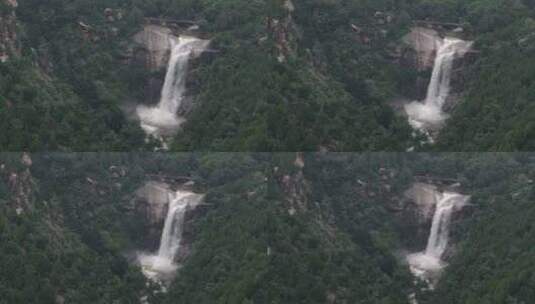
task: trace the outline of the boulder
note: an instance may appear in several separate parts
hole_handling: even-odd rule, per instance
[[[17,0],[5,0],[5,3],[14,8],[18,7],[18,3]]]
[[[21,159],[21,163],[27,167],[31,167],[32,165],[32,161],[31,157],[29,153],[24,152]]]
[[[134,35],[134,40],[146,54],[146,65],[148,69],[154,71],[162,69],[166,67],[171,49],[171,43],[170,39],[174,36],[171,29],[165,27],[153,25],[146,25],[142,31]]]
[[[403,42],[410,47],[403,56],[413,67],[420,71],[428,70],[433,68],[435,58],[437,51],[440,46],[442,39],[437,31],[421,27],[415,27],[403,38]]]
[[[420,215],[423,222],[426,222],[432,219],[435,209],[437,197],[436,196],[438,190],[436,186],[428,184],[422,183],[415,183],[410,189],[405,192],[405,196],[413,203],[417,211]]]
[[[0,62],[6,62],[13,56],[19,56],[21,52],[21,48],[17,33],[18,27],[16,15],[14,10],[18,5],[17,1],[13,0],[4,0],[4,2],[7,6],[12,7],[12,11],[8,11],[0,13]]]
[[[136,191],[136,201],[137,210],[144,215],[148,223],[152,226],[160,226],[164,223],[167,213],[170,195],[171,190],[167,184],[158,182],[151,182],[146,183],[145,185]]]

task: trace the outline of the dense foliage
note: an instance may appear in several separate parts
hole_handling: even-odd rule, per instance
[[[92,211],[116,211],[115,206],[108,204],[102,206],[98,200],[92,201],[99,196],[94,193],[85,200],[81,184],[76,178],[81,173],[72,167],[52,166],[43,167],[35,166],[37,178],[33,177],[26,167],[19,163],[20,154],[2,154],[1,159],[2,165],[0,193],[0,262],[2,270],[0,281],[0,303],[48,303],[52,304],[64,301],[68,303],[111,303],[117,301],[124,303],[135,303],[145,288],[145,280],[137,268],[130,266],[122,256],[113,237],[112,218]],[[105,224],[108,232],[96,229],[95,220]],[[40,176],[40,170],[47,170],[45,179]],[[71,198],[66,193],[83,195]],[[68,174],[71,184],[63,179]],[[64,165],[70,159],[62,157]],[[86,204],[97,204],[91,207]],[[93,222],[86,220],[91,217]]]
[[[389,39],[395,39],[406,30],[402,22],[385,26],[371,26],[369,30],[374,39],[369,45],[360,42],[350,27],[351,22],[365,25],[376,20],[371,17],[376,10],[398,9],[395,4],[363,1],[340,1],[329,3],[318,3],[314,1],[300,1],[292,14],[281,9],[283,1],[257,1],[254,6],[247,1],[204,1],[197,14],[214,34],[212,47],[222,50],[222,54],[203,70],[201,75],[202,91],[197,102],[201,105],[186,124],[184,132],[178,135],[174,148],[182,150],[208,149],[212,150],[269,151],[316,150],[320,147],[336,150],[405,150],[410,139],[410,129],[402,118],[396,117],[385,101],[392,93],[397,71],[386,63],[384,46]],[[283,24],[284,40],[269,28],[269,20]],[[279,62],[277,47],[288,49],[285,62]],[[378,38],[383,28],[391,31],[388,37]],[[252,9],[235,11],[231,9],[238,6]],[[238,22],[220,22],[220,20],[241,20]]]
[[[533,200],[535,192],[533,181],[535,174],[534,160],[532,154],[513,158],[505,155],[488,155],[472,159],[467,164],[466,177],[470,180],[473,194],[471,202],[475,207],[471,216],[458,230],[461,240],[458,252],[451,260],[451,264],[446,270],[436,291],[428,296],[426,303],[437,303],[441,304],[452,303],[530,303],[534,297],[535,271],[533,262],[534,250],[532,245],[535,235],[535,228],[533,222],[535,207]]]
[[[436,149],[459,151],[510,151],[517,150],[532,151],[535,146],[533,141],[535,128],[532,122],[534,117],[533,101],[535,89],[534,85],[535,69],[533,54],[535,47],[535,13],[533,1],[490,1],[478,0],[466,4],[464,17],[473,27],[477,35],[475,48],[479,51],[478,60],[472,69],[466,96],[456,109],[439,139]]]
[[[195,79],[195,106],[182,130],[171,145],[172,150],[223,150],[242,151],[317,150],[323,148],[340,151],[383,150],[403,151],[418,144],[404,118],[396,114],[389,104],[392,99],[414,90],[416,71],[398,64],[397,47],[414,20],[431,20],[461,23],[470,37],[475,38],[476,60],[466,68],[465,96],[449,120],[436,145],[422,148],[445,150],[527,150],[532,148],[533,127],[530,121],[533,86],[533,60],[529,60],[534,47],[533,30],[533,0],[413,0],[367,1],[363,0],[297,1],[291,11],[282,0],[244,1],[185,0],[117,1],[21,1],[16,11],[22,56],[15,56],[0,65],[0,113],[4,126],[0,142],[4,150],[125,150],[152,149],[154,145],[145,143],[138,123],[126,114],[134,103],[144,102],[147,79],[155,76],[141,66],[126,64],[133,34],[140,30],[146,17],[196,20],[218,53],[195,64],[191,77]],[[11,8],[4,7],[2,14],[11,14]]]
[[[314,208],[295,213],[291,211],[286,196],[277,183],[275,174],[271,180],[267,195],[263,196],[257,191],[246,196],[234,185],[230,188],[226,187],[211,193],[221,198],[209,200],[217,204],[216,208],[198,224],[199,234],[194,248],[195,253],[186,263],[164,303],[194,302],[199,303],[324,303],[330,301],[373,303],[406,303],[404,292],[410,281],[406,271],[387,250],[370,241],[368,225],[361,225],[362,233],[355,236],[334,224],[326,222]],[[273,155],[271,159],[271,166],[278,165],[278,173],[295,171],[290,166],[285,167],[292,155]],[[225,196],[221,191],[237,193],[233,196]]]
[[[16,10],[18,23],[16,41],[22,45],[22,56],[12,55],[8,61],[0,65],[2,71],[0,79],[0,112],[3,132],[0,137],[1,146],[4,151],[37,150],[137,150],[144,146],[143,133],[136,122],[128,122],[119,106],[129,98],[128,90],[135,85],[135,77],[125,77],[133,72],[125,70],[125,66],[118,63],[124,48],[121,37],[130,35],[140,24],[140,19],[130,14],[110,25],[103,13],[108,4],[120,7],[120,1],[75,2],[55,1],[20,1],[20,5]],[[87,32],[82,31],[82,25],[87,26]]]
[[[528,303],[533,296],[533,227],[534,155],[528,154],[304,154],[304,169],[294,166],[295,154],[248,154],[244,153],[122,154],[105,153],[101,154],[34,154],[32,166],[20,162],[21,154],[2,154],[0,178],[0,283],[1,303],[54,303],[62,298],[68,303],[136,303],[144,296],[152,303],[322,303],[326,301],[372,303],[407,303],[407,294],[417,291],[420,303]],[[206,193],[207,210],[187,228],[193,235],[191,252],[166,294],[158,293],[155,285],[145,285],[145,279],[130,257],[132,252],[144,248],[143,237],[147,232],[145,220],[136,213],[133,198],[137,189],[154,175],[191,176],[197,192]],[[396,206],[416,176],[456,179],[462,183],[462,191],[472,196],[471,205],[455,223],[451,235],[455,250],[435,291],[416,290],[411,275],[399,255],[399,251],[414,242],[405,229],[408,219],[400,218]]]

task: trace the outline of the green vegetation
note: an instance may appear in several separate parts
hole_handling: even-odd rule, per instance
[[[144,72],[134,73],[120,61],[127,48],[126,41],[141,27],[143,15],[200,20],[204,30],[213,37],[214,47],[223,51],[214,61],[201,63],[199,77],[202,88],[197,107],[184,131],[177,139],[175,149],[273,150],[314,149],[323,146],[338,150],[401,150],[410,144],[409,129],[402,119],[396,117],[386,103],[387,99],[398,94],[410,73],[389,62],[390,47],[406,32],[412,18],[462,22],[476,39],[477,61],[471,68],[466,98],[456,110],[438,144],[438,149],[457,148],[463,150],[510,150],[531,148],[530,99],[533,68],[526,59],[533,48],[533,2],[505,0],[439,1],[302,1],[297,4],[290,20],[280,1],[206,1],[122,1],[62,2],[22,1],[16,12],[20,22],[19,33],[23,56],[2,65],[1,108],[6,130],[2,145],[8,149],[104,149],[123,150],[142,147],[141,133],[135,124],[127,121],[120,109],[124,102],[140,96]],[[266,18],[275,18],[286,24],[289,53],[286,63],[278,63],[275,48],[279,37],[267,27]],[[378,24],[375,19],[376,11],[392,14],[392,23]],[[105,8],[111,8],[122,17],[110,22],[105,15]],[[351,25],[360,29],[368,42],[363,41]],[[2,3],[2,14],[10,14],[12,10]],[[58,112],[55,117],[31,113]],[[25,126],[34,121],[35,129]],[[62,108],[67,103],[76,109]],[[80,28],[87,24],[87,34]],[[83,133],[90,129],[95,136]]]
[[[3,154],[0,158],[3,165],[0,181],[0,264],[2,271],[0,278],[0,303],[56,303],[63,300],[67,303],[111,303],[117,301],[124,303],[136,303],[145,287],[145,281],[138,269],[129,265],[114,244],[115,240],[105,242],[102,235],[114,235],[112,228],[105,232],[96,228],[95,222],[106,222],[110,228],[111,219],[98,211],[109,211],[118,210],[107,201],[105,207],[95,198],[99,196],[93,192],[91,196],[83,197],[90,191],[84,191],[81,181],[75,179],[82,173],[73,167],[57,166],[34,166],[36,176],[41,176],[39,170],[47,170],[45,177],[34,178],[19,162],[20,154]],[[72,157],[61,157],[56,159],[64,164],[71,164]],[[86,218],[93,218],[93,224],[87,221]],[[91,207],[86,205],[96,203]],[[97,213],[91,214],[91,209]]]
[[[212,48],[220,52],[196,62],[191,71],[191,90],[199,93],[184,128],[171,143],[171,150],[264,151],[318,150],[323,148],[339,151],[403,151],[412,146],[422,149],[475,151],[498,150],[528,150],[533,147],[532,100],[534,69],[530,55],[534,48],[534,3],[527,0],[412,0],[368,1],[364,0],[298,1],[290,12],[281,0],[245,1],[186,0],[116,1],[31,1],[22,1],[16,11],[19,24],[17,31],[23,53],[0,65],[0,113],[3,130],[0,143],[4,150],[145,150],[154,148],[154,143],[144,143],[143,133],[135,121],[126,117],[124,109],[144,101],[148,77],[161,77],[135,64],[127,64],[132,35],[142,28],[144,16],[198,21],[203,32],[212,39]],[[397,51],[401,37],[408,32],[413,20],[423,19],[461,23],[470,37],[475,38],[476,55],[473,63],[465,67],[465,97],[456,108],[436,144],[431,147],[420,147],[405,119],[396,114],[389,104],[392,99],[414,90],[416,71],[398,64]],[[12,14],[7,6],[2,14]]]
[[[0,276],[0,288],[7,296],[6,303],[36,303],[60,296],[77,303],[135,303],[140,296],[147,295],[151,303],[175,303],[179,302],[218,303],[248,302],[261,303],[323,303],[327,295],[346,300],[366,299],[368,303],[405,303],[403,288],[409,281],[406,271],[397,265],[385,248],[377,249],[384,257],[376,257],[368,249],[374,246],[363,231],[363,239],[353,238],[345,232],[321,223],[317,214],[311,210],[293,216],[288,213],[286,197],[280,185],[281,174],[295,172],[291,165],[293,154],[278,155],[260,154],[104,154],[34,154],[26,192],[31,199],[20,215],[15,212],[20,197],[9,177],[13,171],[22,176],[28,170],[19,162],[20,154],[4,154],[1,159],[4,166],[0,190],[1,206],[0,228],[2,232],[2,262],[21,261]],[[125,253],[142,248],[145,223],[136,215],[131,204],[135,189],[147,180],[149,174],[188,175],[196,181],[196,189],[207,194],[206,202],[211,206],[207,214],[195,222],[193,251],[167,295],[154,293],[155,289],[143,287],[140,270],[126,262]],[[7,278],[27,272],[37,274],[45,284],[22,275],[13,281]],[[392,259],[393,264],[387,271],[378,264],[378,259]],[[32,256],[33,251],[47,257],[40,260]],[[34,294],[42,294],[42,299],[29,298]],[[277,174],[272,172],[278,163],[281,167]],[[14,257],[19,251],[26,254]],[[45,242],[39,238],[54,239]],[[117,175],[123,169],[125,175]],[[20,178],[18,184],[26,184]]]
[[[286,151],[313,150],[323,147],[333,150],[405,150],[410,139],[410,129],[403,119],[394,115],[393,111],[386,103],[387,97],[391,97],[395,79],[400,72],[386,62],[384,48],[390,39],[397,39],[406,29],[406,19],[386,26],[365,26],[374,21],[373,14],[376,10],[399,9],[390,3],[355,1],[340,1],[329,4],[312,1],[299,1],[293,13],[281,11],[282,4],[275,1],[258,1],[256,6],[249,5],[247,1],[204,1],[197,14],[199,19],[206,20],[209,30],[214,33],[213,47],[222,51],[212,63],[201,68],[202,91],[197,101],[200,105],[187,122],[183,133],[179,134],[173,148],[180,150]],[[374,43],[363,44],[349,25],[353,22],[366,28]],[[282,42],[278,30],[270,31],[267,20],[278,20],[285,37]],[[279,63],[277,47],[288,48],[285,62]],[[252,11],[246,10],[232,11],[236,7],[251,7]],[[389,31],[386,37],[380,36],[381,30]],[[240,20],[234,23],[219,20]]]
[[[458,230],[457,238],[461,239],[458,253],[453,257],[435,293],[428,295],[428,303],[444,304],[449,303],[529,303],[534,298],[535,282],[533,262],[534,250],[532,245],[535,235],[533,220],[535,206],[533,202],[535,191],[533,180],[535,172],[533,154],[512,158],[507,155],[490,155],[473,159],[468,164],[466,177],[472,180],[473,194],[471,203],[475,205],[473,213]]]
[[[415,290],[413,279],[398,253],[416,240],[407,237],[408,219],[400,217],[397,209],[405,191],[418,175],[460,180],[464,192],[472,195],[471,204],[455,222],[451,235],[455,250],[435,291],[418,291],[419,303],[528,303],[534,294],[532,242],[535,235],[532,222],[535,169],[533,154],[393,154],[389,153],[351,154],[305,154],[303,171],[294,165],[295,154],[200,153],[154,154],[33,154],[31,167],[20,162],[21,154],[0,154],[0,263],[3,270],[0,274],[1,303],[54,303],[58,297],[77,303],[138,303],[140,297],[147,296],[149,303],[322,303],[326,301],[372,303],[407,303],[407,295]],[[131,253],[143,248],[148,225],[133,205],[135,190],[154,175],[191,176],[197,192],[206,193],[207,209],[189,224],[191,251],[166,294],[158,293],[155,285],[147,286],[139,268],[132,263]]]
[[[534,136],[535,128],[532,122],[535,114],[533,103],[535,88],[533,82],[535,75],[535,66],[532,59],[532,54],[535,49],[535,13],[533,1],[507,1],[472,1],[466,8],[466,20],[472,24],[477,35],[475,48],[479,51],[478,60],[470,72],[470,80],[465,98],[456,108],[444,131],[443,130],[436,147],[437,150],[464,151],[510,151],[517,150],[532,151],[535,147]]]
[[[136,123],[127,121],[119,107],[128,97],[129,86],[133,86],[132,81],[124,76],[131,72],[125,71],[126,67],[119,64],[122,39],[116,38],[111,26],[106,22],[103,12],[106,5],[118,5],[119,1],[63,2],[22,1],[16,11],[20,25],[17,34],[22,46],[22,56],[13,55],[7,63],[0,64],[0,113],[3,131],[0,137],[0,145],[3,151],[38,150],[138,150],[144,146],[143,133]],[[140,20],[131,15],[113,24],[117,35],[130,35],[139,25]],[[82,31],[81,24],[85,24],[90,28],[86,34]]]

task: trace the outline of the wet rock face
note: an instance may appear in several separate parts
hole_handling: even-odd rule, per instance
[[[135,45],[128,50],[129,56],[129,63],[136,68],[140,68],[146,70],[148,75],[145,85],[143,98],[142,102],[147,105],[157,105],[161,98],[161,91],[164,83],[172,48],[171,40],[176,39],[180,34],[196,36],[196,32],[189,29],[178,31],[178,30],[156,25],[146,25],[142,31],[137,33],[133,38]],[[202,63],[213,60],[216,56],[216,52],[204,52],[196,54],[190,58],[189,68],[186,80],[186,86],[188,89],[188,94],[183,102],[178,114],[181,116],[187,116],[191,111],[194,105],[188,97],[197,95],[200,91],[200,78],[199,71],[195,68]]]
[[[186,212],[183,225],[183,233],[180,246],[180,249],[175,260],[179,263],[183,263],[191,253],[192,249],[192,245],[195,240],[196,232],[194,223],[206,215],[210,207],[209,205],[205,204],[202,204],[189,208]]]
[[[406,248],[410,251],[418,251],[426,247],[431,227],[439,199],[436,194],[446,192],[461,192],[462,184],[449,182],[443,183],[436,181],[433,183],[415,182],[404,194],[401,212],[396,213],[402,234],[408,236],[404,238]],[[473,211],[468,204],[459,209],[455,209],[451,219],[450,232],[451,244],[454,244],[458,242],[457,228],[463,226],[458,223],[463,222]],[[455,251],[455,246],[451,245],[443,256],[447,259]]]
[[[451,78],[451,90],[450,95],[446,101],[444,108],[444,112],[451,112],[466,90],[466,86],[470,79],[470,68],[466,68],[474,64],[477,58],[474,52],[469,52],[462,57],[455,59],[452,73]]]
[[[403,37],[402,42],[398,51],[400,65],[407,69],[413,70],[417,75],[413,80],[412,89],[406,89],[405,94],[407,98],[414,100],[425,100],[437,53],[443,40],[444,35],[449,35],[458,36],[458,32],[447,32],[440,33],[435,30],[422,27],[413,27],[408,35]],[[451,111],[454,107],[464,91],[468,80],[469,71],[466,67],[475,61],[474,53],[468,53],[461,57],[455,59],[451,76],[451,90],[443,109],[446,113]]]
[[[150,181],[136,191],[135,206],[136,213],[143,218],[143,222],[146,222],[145,234],[142,238],[145,246],[149,251],[156,251],[160,245],[161,235],[167,215],[171,198],[171,194],[175,192],[174,186],[161,182],[154,181]],[[208,212],[210,205],[202,203],[189,206],[184,215],[183,232],[180,250],[176,258],[177,262],[184,261],[191,251],[191,245],[195,238],[195,234],[194,223]],[[190,191],[193,186],[193,182],[189,182],[178,186],[181,190]]]

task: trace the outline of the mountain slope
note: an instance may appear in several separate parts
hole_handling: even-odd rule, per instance
[[[147,154],[127,153],[33,154],[0,154],[0,249],[0,292],[5,303],[55,303],[64,299],[66,303],[139,303],[143,297],[150,303],[335,303],[339,302],[386,303],[408,303],[408,295],[415,293],[420,303],[528,303],[533,295],[532,239],[534,158],[533,154],[399,154],[317,153],[297,154],[213,153]],[[164,178],[175,187],[182,185],[185,176],[194,192],[206,194],[203,207],[186,221],[185,251],[180,253],[181,266],[165,294],[157,285],[148,283],[135,259],[136,252],[148,250],[158,243],[159,230],[140,211],[136,193],[146,182]],[[452,222],[449,248],[444,258],[449,264],[434,291],[415,283],[404,260],[407,250],[418,248],[428,235],[428,224],[410,215],[412,206],[403,193],[415,182],[423,179],[433,180],[439,187],[449,187],[439,181],[459,182],[463,193],[471,195],[470,203]],[[418,228],[427,231],[420,235]]]
[[[212,40],[210,52],[192,64],[187,78],[188,90],[187,122],[170,143],[171,150],[263,151],[318,150],[349,151],[405,151],[409,148],[444,151],[528,150],[532,146],[531,101],[533,66],[529,58],[533,45],[534,10],[532,1],[511,0],[431,1],[376,1],[352,0],[291,2],[275,0],[249,1],[173,1],[163,0],[139,1],[47,2],[27,0],[20,2],[16,8],[3,2],[2,35],[9,38],[1,44],[0,112],[4,129],[0,142],[4,150],[153,150],[159,142],[146,142],[133,110],[137,104],[155,103],[164,73],[141,64],[143,53],[138,52],[132,37],[147,24],[156,22],[180,32],[185,28],[164,22],[170,20],[196,25],[199,29],[188,31]],[[456,90],[463,94],[434,145],[424,145],[415,137],[405,118],[397,112],[399,98],[415,98],[416,92],[425,88],[428,71],[420,71],[406,63],[402,39],[416,21],[456,23],[463,35],[476,41],[471,61],[463,66]]]

